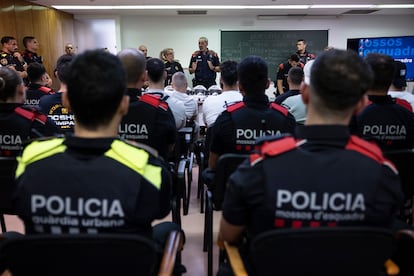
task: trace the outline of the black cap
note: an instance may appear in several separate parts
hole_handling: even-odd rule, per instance
[[[394,71],[393,84],[396,88],[401,89],[407,86],[406,79],[407,68],[405,64],[403,62],[395,60],[394,63]]]

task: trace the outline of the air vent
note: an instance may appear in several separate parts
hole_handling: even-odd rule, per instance
[[[373,13],[379,11],[374,9],[373,9],[370,9],[366,10],[350,10],[341,14],[345,15],[364,15]]]
[[[177,14],[180,15],[205,15],[207,14],[207,10],[177,10]]]

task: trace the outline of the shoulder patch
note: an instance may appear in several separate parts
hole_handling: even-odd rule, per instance
[[[42,86],[38,88],[39,91],[50,94],[54,94],[53,89],[43,86]]]
[[[407,101],[403,99],[397,98],[395,98],[395,100],[396,104],[397,104],[404,107],[410,111],[410,112],[414,112],[413,111],[411,104]]]
[[[270,103],[269,107],[274,110],[275,110],[281,113],[286,117],[287,117],[289,113],[288,109],[287,109],[284,107],[273,102],[271,103]]]
[[[238,102],[227,107],[226,109],[229,113],[230,111],[230,113],[245,107],[245,103],[242,101],[240,102]]]
[[[195,57],[200,54],[200,51],[195,51],[194,53],[193,51],[192,57]]]
[[[13,111],[19,115],[32,122],[35,120],[43,124],[45,124],[47,120],[47,116],[41,113],[34,109],[29,109],[29,110],[22,107],[18,107]]]
[[[250,164],[253,165],[259,162],[268,156],[276,156],[292,150],[297,148],[298,144],[294,137],[290,136],[280,136],[278,137],[271,137],[272,140],[269,141],[269,138],[261,142],[261,145],[259,149],[258,153],[254,153],[250,155]]]
[[[346,145],[345,149],[350,150],[356,151],[374,160],[380,164],[388,166],[391,169],[396,173],[398,173],[397,170],[393,164],[384,157],[381,150],[375,143],[364,140],[354,135],[352,135],[349,140],[347,145]]]

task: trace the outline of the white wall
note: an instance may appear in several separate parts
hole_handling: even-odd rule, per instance
[[[179,60],[183,67],[188,67],[191,54],[198,49],[198,38],[205,35],[209,40],[209,48],[216,51],[220,54],[220,30],[329,30],[328,37],[329,46],[345,49],[347,38],[378,36],[389,36],[414,35],[414,16],[357,16],[344,16],[336,18],[328,17],[328,19],[299,19],[258,20],[253,16],[236,17],[232,16],[224,17],[202,16],[122,16],[117,19],[119,35],[117,39],[117,49],[136,48],[141,44],[145,44],[148,48],[148,56],[157,57],[163,48],[170,47],[175,50],[175,58]]]

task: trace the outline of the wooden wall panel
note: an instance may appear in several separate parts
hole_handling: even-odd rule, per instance
[[[39,42],[39,50],[38,54],[43,56],[45,66],[47,71],[52,76],[58,57],[64,53],[64,47],[65,43],[71,42],[76,45],[76,41],[74,41],[74,22],[73,15],[56,10],[41,6],[22,0],[0,0],[0,37],[6,36],[12,36],[16,37],[21,52],[25,49],[22,42],[23,36],[34,36]],[[53,78],[54,84],[53,86],[56,90],[59,86],[59,82]]]

